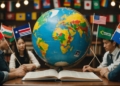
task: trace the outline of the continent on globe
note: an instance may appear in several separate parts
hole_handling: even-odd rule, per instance
[[[36,22],[33,29],[32,40],[33,46],[35,51],[40,58],[48,64],[55,67],[63,67],[70,66],[79,62],[84,58],[90,46],[92,38],[91,29],[87,21],[81,13],[77,11],[70,8],[66,8],[62,7],[63,8],[57,8],[50,10],[47,11],[40,16]]]

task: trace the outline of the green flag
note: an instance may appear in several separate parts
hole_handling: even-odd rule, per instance
[[[98,37],[101,38],[109,40],[111,40],[112,35],[114,32],[114,30],[110,28],[102,27],[104,26],[99,26],[98,31]]]
[[[100,0],[93,0],[93,7],[95,10],[100,9]]]

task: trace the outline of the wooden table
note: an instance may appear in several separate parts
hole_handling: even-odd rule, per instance
[[[2,85],[5,86],[39,86],[37,85],[42,86],[75,86],[79,85],[77,86],[82,85],[86,85],[84,86],[89,85],[100,85],[98,86],[105,85],[111,85],[115,86],[116,85],[120,85],[120,82],[112,82],[106,79],[99,76],[103,81],[98,81],[90,82],[92,81],[88,82],[85,81],[84,83],[83,81],[79,82],[68,82],[54,81],[22,81],[21,78],[17,78],[6,82]],[[80,71],[80,69],[71,69],[74,70]]]

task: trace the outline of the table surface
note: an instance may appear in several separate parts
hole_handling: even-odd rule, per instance
[[[8,81],[3,84],[3,86],[27,86],[25,85],[30,86],[38,86],[36,85],[45,86],[62,86],[60,85],[65,86],[69,86],[67,85],[72,86],[76,85],[74,86],[79,85],[100,85],[98,86],[105,85],[115,85],[113,86],[118,85],[120,85],[120,82],[114,82],[110,81],[105,78],[103,78],[99,76],[102,80],[103,81],[87,81],[87,82],[85,81],[81,81],[77,82],[79,81],[74,82],[70,82],[66,81],[68,82],[56,81],[24,81],[20,80],[23,78],[18,78],[11,80]],[[80,69],[71,69],[73,70],[80,71]]]

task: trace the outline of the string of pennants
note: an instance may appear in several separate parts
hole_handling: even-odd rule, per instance
[[[39,17],[37,12],[28,12],[24,13],[26,12],[16,13],[9,12],[5,14],[4,13],[0,13],[0,20],[7,20],[20,21],[33,20],[37,20],[38,18]],[[103,15],[101,16],[106,16],[107,20],[106,18],[106,22],[112,23],[116,22],[120,22],[120,14],[116,15],[109,14],[111,15]],[[88,22],[92,23],[93,15],[84,15],[84,16],[88,21]]]
[[[109,6],[109,2],[112,0],[63,0],[65,1],[59,0],[51,0],[53,1],[49,0],[33,0],[33,6],[35,10],[37,10],[45,8],[46,9],[47,8],[51,8],[53,4],[54,8],[63,7],[63,6],[66,7],[71,7],[73,4],[73,8],[80,9],[82,7],[84,7],[85,10],[89,10],[93,9],[98,10],[101,8],[99,7],[105,7],[105,8]],[[14,6],[12,5],[14,5],[12,1],[8,1],[7,4],[7,10],[8,12],[12,12],[14,10]]]

